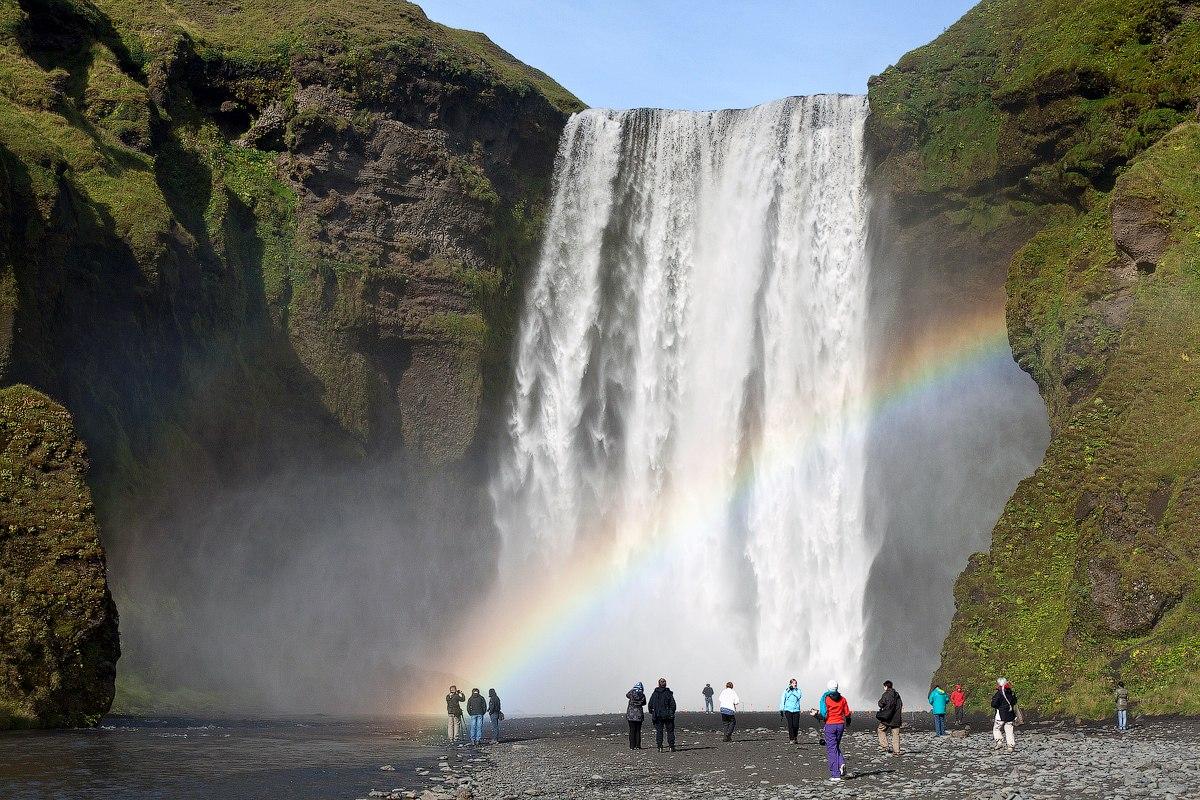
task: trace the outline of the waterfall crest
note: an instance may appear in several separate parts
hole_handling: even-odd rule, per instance
[[[814,689],[832,676],[852,685],[862,656],[863,590],[871,556],[863,526],[867,208],[862,137],[866,98],[833,95],[786,99],[747,110],[705,112],[588,110],[573,116],[562,136],[542,255],[529,285],[519,336],[510,417],[490,488],[502,544],[498,593],[529,591],[576,558],[600,558],[616,576],[601,587],[576,587],[586,597],[579,620],[562,631],[517,691],[528,711],[607,706],[634,681],[669,675],[685,707],[696,706],[702,684],[735,680],[750,706],[767,707],[793,674]]]

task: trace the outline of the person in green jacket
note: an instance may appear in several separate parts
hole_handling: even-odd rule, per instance
[[[949,696],[940,685],[935,685],[930,694],[928,699],[931,706],[934,721],[935,735],[940,737],[945,735],[945,722],[946,712]]]

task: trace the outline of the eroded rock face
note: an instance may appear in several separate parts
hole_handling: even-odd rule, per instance
[[[1118,194],[1114,197],[1111,209],[1112,231],[1117,250],[1125,262],[1133,266],[1138,272],[1147,273],[1153,272],[1169,244],[1169,230],[1161,220],[1162,211],[1156,202],[1148,198]]]
[[[85,446],[76,438],[69,412],[40,393],[20,385],[0,390],[0,728],[92,725],[112,704],[119,647],[116,610],[107,586],[105,559],[86,478],[88,467]]]

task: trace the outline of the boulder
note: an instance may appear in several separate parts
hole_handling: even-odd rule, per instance
[[[86,449],[76,435],[70,414],[61,406],[28,386],[16,385],[0,390],[0,728],[93,726],[111,706],[115,688],[116,662],[120,655],[116,609],[106,582],[106,564],[86,477],[88,468]]]

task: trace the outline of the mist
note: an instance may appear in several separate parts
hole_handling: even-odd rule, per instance
[[[422,486],[400,462],[328,471],[302,464],[231,487],[194,487],[181,503],[177,495],[157,509],[142,509],[118,527],[124,533],[110,549],[110,566],[121,616],[124,655],[120,669],[152,687],[157,707],[213,712],[401,714],[414,712],[414,693],[433,691],[445,678],[430,669],[441,642],[475,600],[476,587],[486,585],[494,570],[495,547],[482,522],[482,505],[452,477]]]

